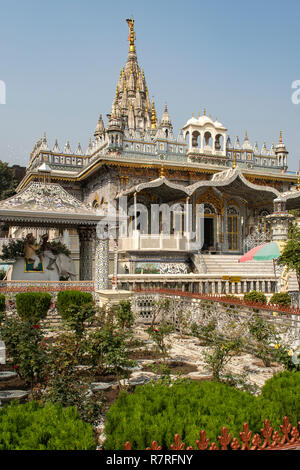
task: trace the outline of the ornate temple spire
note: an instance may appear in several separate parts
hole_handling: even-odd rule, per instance
[[[105,129],[103,120],[102,118],[102,114],[100,114],[98,122],[95,130],[94,137],[96,138],[101,136],[105,133]]]
[[[154,101],[153,99],[152,103],[151,120],[151,129],[154,130],[156,129],[157,125],[157,120]]]
[[[126,20],[129,28],[129,34],[128,38],[129,44],[129,50],[127,60],[125,65],[121,70],[118,80],[116,93],[112,105],[112,111],[110,117],[112,120],[117,111],[119,115],[123,128],[130,128],[132,132],[138,130],[143,134],[149,127],[149,122],[152,123],[151,103],[148,92],[144,73],[138,63],[135,44],[136,37],[134,29],[134,20],[130,18]]]

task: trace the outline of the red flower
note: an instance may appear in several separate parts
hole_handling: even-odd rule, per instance
[[[38,329],[40,329],[40,326],[38,325],[33,325],[33,328]]]
[[[17,365],[16,365],[12,368],[17,369],[20,367]]]
[[[158,329],[154,329],[154,332],[158,332]]]

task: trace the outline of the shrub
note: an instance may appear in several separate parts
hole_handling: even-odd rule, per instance
[[[129,328],[133,325],[134,321],[133,313],[132,313],[130,300],[126,300],[128,301],[120,301],[115,310],[117,315],[118,321],[120,325],[123,329],[128,328]]]
[[[271,364],[271,360],[274,359],[274,349],[272,345],[278,341],[278,337],[275,325],[274,325],[267,321],[261,316],[255,315],[247,322],[251,341],[254,348],[254,354],[258,357],[263,361],[265,366],[269,367]]]
[[[244,300],[248,302],[256,303],[260,303],[264,304],[267,303],[267,299],[265,295],[263,293],[254,290],[245,294],[244,295]]]
[[[37,293],[30,292],[25,293],[18,293],[16,296],[16,308],[19,315],[21,319],[28,321],[32,323],[37,323],[46,317],[51,305],[51,295],[47,293],[41,292],[35,292]]]
[[[0,450],[95,450],[96,444],[91,425],[87,424],[80,420],[78,413],[74,407],[66,408],[49,403],[43,407],[34,401],[22,405],[18,404],[11,404],[0,409]]]
[[[95,316],[96,312],[95,306],[93,302],[89,303],[85,303],[81,305],[71,304],[64,312],[64,317],[71,329],[75,331],[76,336],[79,340],[83,336],[86,322],[91,322]]]
[[[69,307],[73,305],[80,306],[93,302],[93,297],[91,293],[83,292],[75,290],[71,291],[62,291],[58,293],[57,300],[57,307],[58,311],[62,318],[66,320],[70,318],[70,312],[68,312]]]
[[[286,306],[290,306],[291,302],[291,298],[289,294],[285,292],[282,292],[278,293],[274,293],[269,302],[271,304]]]
[[[17,318],[6,318],[1,327],[1,335],[7,349],[7,355],[12,359],[14,367],[19,376],[27,383],[33,386],[34,382],[41,380],[44,375],[46,366],[48,359],[42,334],[39,325],[34,325],[30,322],[21,319],[16,317]]]
[[[265,382],[260,395],[266,400],[278,403],[279,412],[281,416],[287,416],[295,427],[300,419],[300,371],[291,372],[289,371],[284,371],[274,376]]]
[[[166,450],[174,440],[174,435],[178,433],[187,446],[195,446],[195,441],[199,438],[200,430],[205,429],[208,438],[217,443],[222,428],[225,424],[230,434],[237,437],[243,428],[243,424],[247,421],[253,434],[260,432],[265,419],[271,417],[271,425],[275,427],[279,426],[283,417],[280,413],[276,402],[263,399],[221,383],[213,382],[192,383],[186,382],[167,386],[150,384],[136,388],[134,393],[122,392],[118,400],[112,405],[107,414],[105,432],[107,438],[104,445],[105,450],[116,449],[124,449],[125,441],[130,441],[134,449],[143,450],[155,440]]]
[[[44,405],[48,402],[65,407],[71,406],[76,407],[80,417],[83,421],[91,423],[96,422],[103,411],[103,403],[101,399],[101,393],[99,398],[97,394],[89,394],[89,385],[80,382],[77,375],[74,373],[69,375],[53,374],[47,384],[47,388],[39,397]]]
[[[166,341],[169,336],[174,330],[174,326],[165,320],[164,320],[156,327],[151,326],[146,330],[150,337],[154,342],[158,350],[162,355],[165,362],[168,355],[168,351],[171,347],[171,344],[166,342]]]
[[[123,330],[119,329],[117,324],[113,320],[113,318],[108,318],[101,328],[94,331],[89,332],[84,342],[83,350],[87,353],[88,362],[94,366],[98,374],[103,374],[110,370],[119,373],[122,368],[132,367],[136,363],[128,358],[130,352],[126,346],[126,334]]]

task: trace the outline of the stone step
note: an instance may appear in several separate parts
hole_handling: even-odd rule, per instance
[[[25,398],[29,395],[29,391],[19,390],[6,390],[8,391],[3,390],[5,391],[0,391],[0,403],[5,403],[9,402],[13,400],[21,400]]]

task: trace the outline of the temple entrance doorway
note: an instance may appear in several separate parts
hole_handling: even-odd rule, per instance
[[[215,250],[214,235],[214,218],[212,217],[205,217],[204,220],[204,240],[203,249],[204,251],[208,251]]]

